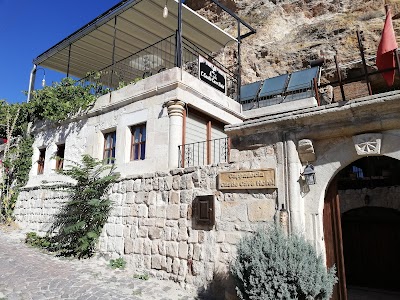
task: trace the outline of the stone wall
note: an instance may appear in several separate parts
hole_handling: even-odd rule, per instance
[[[400,211],[400,203],[399,198],[400,190],[400,186],[392,186],[388,187],[378,187],[371,189],[364,188],[362,189],[357,189],[339,190],[340,208],[342,213],[350,210],[367,206],[378,207],[391,208]],[[367,202],[364,200],[367,194],[369,198]]]
[[[238,164],[222,164],[218,166],[206,166],[172,170],[168,172],[158,172],[124,178],[113,186],[109,194],[115,205],[101,236],[99,244],[99,251],[111,258],[122,256],[135,271],[146,271],[155,277],[189,283],[199,286],[213,279],[214,273],[227,271],[228,266],[235,253],[235,245],[243,234],[253,231],[264,224],[273,221],[276,211],[277,189],[257,190],[217,191],[217,176],[219,172],[238,169]],[[15,210],[16,220],[25,231],[36,231],[44,234],[50,224],[51,218],[63,202],[62,194],[39,188],[27,188],[21,192]],[[192,203],[198,195],[215,195],[215,225],[211,228],[203,228],[195,226],[192,216]],[[275,167],[273,150],[269,149],[271,161],[269,167]]]

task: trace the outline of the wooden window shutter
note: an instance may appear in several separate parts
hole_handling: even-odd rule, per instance
[[[207,195],[205,196],[198,196],[195,205],[195,218],[198,225],[205,225],[212,226],[215,224],[214,203],[214,196],[212,195]]]

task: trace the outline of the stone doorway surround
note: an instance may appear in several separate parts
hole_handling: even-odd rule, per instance
[[[368,134],[363,134],[356,136],[343,138],[338,138],[333,141],[326,141],[325,147],[326,151],[322,155],[320,154],[314,164],[317,177],[317,184],[311,188],[304,197],[305,214],[304,217],[304,230],[308,239],[314,241],[317,248],[324,257],[326,252],[323,230],[323,214],[325,195],[327,188],[331,185],[332,181],[341,170],[353,162],[364,156],[377,155],[385,156],[400,160],[400,130],[387,131],[387,132]],[[389,202],[382,205],[384,207],[388,207],[400,210],[399,200],[395,203]],[[346,210],[353,208],[347,204]]]

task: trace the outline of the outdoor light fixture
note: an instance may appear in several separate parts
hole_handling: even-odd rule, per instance
[[[317,182],[316,181],[314,166],[311,164],[307,164],[302,174],[300,175],[304,176],[304,178],[307,184],[309,185],[313,185]]]
[[[165,6],[163,10],[163,18],[167,18],[168,16],[168,9],[167,4],[168,0],[167,0],[165,4]]]
[[[37,68],[36,71],[41,70],[43,70],[44,74],[43,77],[41,86],[42,84],[42,87],[45,87],[46,83],[45,78],[45,69],[41,68]]]

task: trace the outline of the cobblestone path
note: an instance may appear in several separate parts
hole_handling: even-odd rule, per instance
[[[84,300],[108,299],[161,300],[173,300],[196,299],[193,294],[183,289],[177,284],[173,282],[154,279],[144,280],[136,279],[126,270],[114,270],[107,266],[107,262],[101,259],[75,260],[58,258],[41,252],[26,245],[22,242],[23,236],[18,232],[4,232],[0,230],[0,300],[9,300],[30,299],[34,300],[51,299],[75,299]]]

